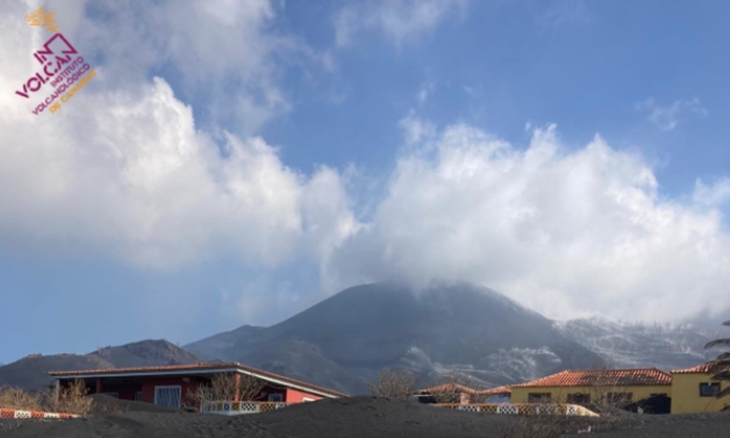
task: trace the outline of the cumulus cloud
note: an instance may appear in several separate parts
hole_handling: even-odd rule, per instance
[[[554,126],[534,130],[529,147],[521,149],[471,126],[457,123],[420,140],[434,153],[413,152],[399,159],[385,198],[373,216],[332,258],[329,284],[340,286],[381,279],[407,281],[422,287],[433,281],[470,281],[489,286],[556,318],[597,313],[625,319],[672,320],[703,312],[718,312],[729,307],[726,286],[730,280],[730,238],[716,209],[697,211],[692,207],[669,201],[659,195],[659,185],[651,168],[638,156],[612,149],[599,135],[582,148],[573,151],[562,147]]]
[[[344,6],[334,16],[335,40],[338,47],[349,46],[363,31],[376,31],[381,33],[394,44],[399,47],[404,44],[413,42],[434,31],[448,17],[455,14],[463,14],[471,0],[379,0],[374,2],[360,3],[352,3]]]
[[[265,36],[274,10],[267,2],[174,2],[151,3],[151,18],[141,16],[137,4],[76,1],[63,4],[69,8],[60,24],[84,54],[97,61],[99,75],[59,113],[36,116],[13,93],[36,67],[30,54],[43,43],[42,29],[29,30],[21,18],[36,2],[4,2],[0,7],[0,28],[16,29],[0,42],[0,59],[9,59],[0,72],[0,249],[12,253],[50,252],[62,257],[111,257],[140,266],[158,268],[185,266],[203,259],[232,257],[252,266],[276,267],[301,257],[320,264],[323,283],[330,292],[359,282],[397,279],[423,286],[432,281],[470,281],[490,286],[542,312],[559,317],[598,313],[618,317],[668,320],[729,307],[725,286],[730,280],[730,240],[717,207],[728,199],[726,179],[707,185],[698,179],[690,206],[662,198],[653,170],[638,156],[615,150],[598,136],[581,149],[563,149],[554,126],[534,130],[530,146],[522,150],[473,126],[458,124],[442,128],[411,113],[401,121],[407,147],[398,160],[381,200],[373,201],[372,217],[361,223],[355,219],[347,179],[337,170],[322,165],[308,175],[284,165],[276,148],[259,137],[199,126],[192,109],[164,78],[149,76],[158,68],[172,68],[183,78],[182,94],[208,89],[208,81],[223,84],[202,108],[216,108],[232,101],[252,123],[244,132],[252,131],[286,107],[277,78],[287,66],[277,64],[278,54],[311,53],[285,36]],[[360,7],[364,21],[347,32],[377,27],[397,44],[434,28],[454,8],[463,8],[466,2],[418,2],[406,13],[407,0]],[[222,300],[243,313],[258,312],[265,304],[266,284],[253,284],[237,300],[229,294]],[[669,126],[680,111],[700,111],[692,105],[657,113],[656,119]],[[198,24],[205,35],[186,34],[179,22],[194,30]],[[239,60],[239,38],[251,37]],[[285,287],[278,296],[285,302],[293,293]],[[226,81],[240,70],[237,81],[228,89]],[[220,58],[209,53],[218,46]],[[118,41],[103,33],[118,33]]]
[[[163,75],[178,93],[178,98],[188,103],[195,102],[200,124],[235,126],[237,133],[244,135],[254,134],[266,123],[290,110],[292,106],[282,85],[284,76],[288,69],[303,67],[327,71],[332,68],[331,56],[315,51],[300,39],[277,29],[277,9],[271,0],[254,0],[242,2],[223,0],[198,1],[192,0],[141,2],[130,0],[72,0],[61,7],[48,4],[57,14],[62,31],[71,36],[86,57],[104,65],[109,85],[124,90],[156,74]]]
[[[649,98],[644,101],[640,102],[635,105],[636,109],[648,113],[648,119],[660,128],[661,130],[670,131],[675,129],[683,116],[689,113],[697,115],[701,117],[706,117],[709,113],[702,105],[699,99],[695,98],[690,100],[678,100],[669,105],[659,105],[653,98]]]
[[[694,201],[701,205],[713,207],[720,206],[730,201],[730,178],[727,177],[718,179],[711,184],[705,184],[699,177],[696,181],[693,196]]]
[[[90,253],[113,257],[141,266],[158,267],[182,266],[206,258],[225,256],[239,258],[252,265],[277,266],[299,255],[326,257],[355,226],[341,178],[336,170],[323,166],[309,176],[283,165],[276,149],[257,136],[241,137],[224,130],[204,130],[196,126],[192,108],[180,101],[166,80],[158,77],[119,87],[112,64],[102,64],[96,77],[54,115],[47,111],[36,117],[14,91],[37,67],[29,55],[43,43],[43,29],[30,30],[21,19],[27,9],[17,1],[10,12],[0,18],[4,28],[18,27],[11,40],[0,42],[0,58],[17,60],[10,68],[0,70],[0,188],[0,247],[7,251],[49,251],[65,256],[88,257]],[[238,2],[217,2],[233,9],[224,15],[209,2],[200,13],[208,13],[226,25],[237,19]]]

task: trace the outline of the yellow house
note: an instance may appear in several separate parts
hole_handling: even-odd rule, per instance
[[[637,401],[653,396],[660,395],[670,396],[672,375],[655,368],[640,369],[573,370],[568,370],[532,381],[511,386],[511,403],[536,403],[541,402],[564,403],[617,402],[624,402]]]
[[[716,394],[730,386],[730,382],[712,381],[712,377],[715,373],[712,364],[708,363],[687,369],[672,371],[672,395],[671,414],[710,412],[716,412],[730,406],[730,396],[717,399]]]

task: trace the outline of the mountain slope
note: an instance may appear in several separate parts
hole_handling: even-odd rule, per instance
[[[596,317],[586,319],[577,319],[564,322],[556,322],[555,326],[564,336],[577,342],[605,358],[615,367],[632,368],[656,367],[669,371],[675,369],[689,368],[714,358],[713,352],[704,350],[703,346],[715,336],[689,326],[677,326],[679,327],[642,324],[622,324]]]
[[[393,284],[370,284],[350,288],[274,326],[267,328],[245,326],[233,331],[219,334],[186,346],[187,350],[209,359],[234,360],[275,371],[284,369],[303,379],[352,393],[366,392],[364,382],[384,367],[401,366],[417,372],[424,380],[433,380],[450,370],[458,370],[491,385],[515,382],[567,368],[582,368],[603,364],[601,358],[576,342],[565,338],[553,325],[552,321],[491,290],[466,284],[433,287],[416,294],[406,287]]]
[[[47,373],[53,370],[70,370],[103,369],[129,367],[185,364],[201,362],[200,359],[188,352],[164,340],[147,340],[115,347],[109,347],[84,355],[65,354],[53,355],[31,355],[12,363],[0,367],[0,386],[17,386],[25,389],[34,390],[42,389],[51,384],[52,380]]]

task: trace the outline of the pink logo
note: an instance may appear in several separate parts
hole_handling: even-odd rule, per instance
[[[42,70],[29,78],[23,86],[22,91],[19,90],[15,93],[24,98],[29,98],[29,92],[38,92],[46,82],[53,78],[52,83],[53,86],[73,71],[70,67],[64,67],[71,62],[71,55],[78,54],[77,50],[72,46],[62,34],[58,33],[52,37],[44,44],[44,48],[34,53],[36,60],[43,66]]]
[[[15,93],[22,98],[29,99],[33,93],[38,93],[47,82],[55,89],[41,101],[33,112],[36,116],[41,113],[48,107],[51,113],[55,113],[88,83],[96,74],[78,53],[78,52],[61,33],[57,33],[58,29],[55,19],[55,13],[49,12],[42,8],[27,15],[26,19],[31,26],[44,27],[55,34],[44,44],[42,49],[36,51],[33,55],[41,66],[39,71],[29,78]]]

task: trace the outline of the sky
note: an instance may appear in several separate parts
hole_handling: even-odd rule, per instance
[[[5,0],[0,9],[0,364],[31,354],[77,353],[148,338],[164,338],[181,345],[237,326],[274,324],[349,286],[374,281],[405,281],[418,290],[436,282],[466,281],[490,287],[553,319],[599,316],[630,321],[673,322],[720,317],[730,311],[730,152],[729,137],[730,59],[724,55],[729,34],[725,21],[730,5],[720,1],[472,0],[205,0],[68,0],[63,2]],[[54,13],[58,28],[94,71],[94,77],[56,112],[32,113],[42,98],[26,99],[16,93],[39,68],[33,56],[54,33],[23,18],[41,6]]]

